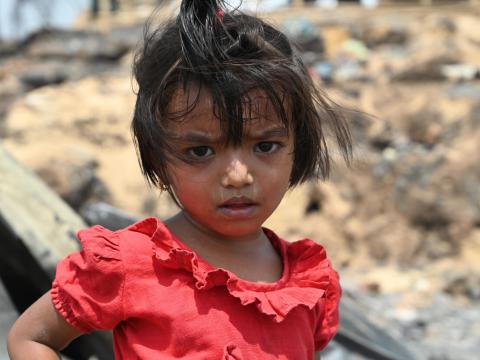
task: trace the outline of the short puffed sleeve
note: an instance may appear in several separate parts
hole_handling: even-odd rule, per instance
[[[339,305],[342,291],[340,286],[338,273],[335,270],[331,269],[329,285],[326,290],[324,300],[321,305],[320,313],[323,313],[323,317],[321,316],[315,332],[315,351],[322,351],[336,334],[339,326]]]
[[[67,322],[82,332],[88,332],[100,329],[111,329],[124,319],[123,302],[123,290],[125,278],[118,235],[98,225],[88,229],[79,231],[78,236],[82,244],[83,250],[77,253],[71,254],[57,265],[56,276],[53,282],[51,293],[53,303],[58,312],[64,317]]]

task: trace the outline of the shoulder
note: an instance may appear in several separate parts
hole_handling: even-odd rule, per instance
[[[152,255],[152,240],[155,235],[160,224],[160,220],[150,217],[137,222],[123,229],[118,230],[115,232],[120,242],[123,251],[129,253],[137,253],[141,254],[146,252]]]
[[[153,244],[152,240],[161,224],[160,220],[153,218],[146,218],[120,230],[113,231],[99,225],[78,231],[78,237],[82,245],[82,249],[87,258],[97,261],[108,259],[117,260],[125,264],[135,264],[143,258],[151,258],[153,254]]]
[[[338,273],[333,266],[325,248],[321,245],[310,239],[304,239],[288,243],[286,252],[291,271],[300,282],[303,280],[315,279],[323,284],[322,286],[325,291],[325,298],[332,300],[341,296],[341,290]]]
[[[297,268],[303,270],[310,269],[325,272],[332,272],[336,274],[336,272],[333,268],[330,260],[328,257],[326,249],[320,244],[309,238],[293,241],[288,241],[278,236],[272,230],[264,229],[267,235],[275,246],[280,249],[285,261],[293,268]]]
[[[338,273],[333,266],[325,248],[320,244],[308,238],[290,242],[280,238],[269,230],[269,237],[274,238],[274,240],[282,250],[282,254],[284,258],[284,263],[287,268],[291,278],[291,281],[301,287],[322,289],[323,293],[322,297],[329,305],[338,304],[342,292]]]

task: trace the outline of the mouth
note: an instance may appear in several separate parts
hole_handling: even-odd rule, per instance
[[[259,204],[246,197],[234,197],[221,204],[219,207],[219,210],[224,216],[232,218],[243,218],[251,216],[257,208]]]

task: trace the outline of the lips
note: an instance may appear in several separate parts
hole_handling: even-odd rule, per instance
[[[255,211],[259,204],[249,198],[241,196],[243,197],[235,197],[230,199],[223,203],[219,206],[219,210],[224,216],[232,218],[243,218],[251,216]]]

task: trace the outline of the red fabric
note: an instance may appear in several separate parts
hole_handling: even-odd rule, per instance
[[[51,292],[54,305],[67,321],[83,333],[98,329],[114,329],[116,359],[175,359],[183,357],[190,359],[277,359],[300,360],[311,359],[314,352],[322,350],[336,333],[338,326],[338,305],[341,293],[337,274],[327,258],[324,248],[308,239],[290,243],[278,238],[271,230],[263,229],[282,257],[285,265],[282,278],[274,283],[256,283],[243,280],[227,270],[213,267],[177,239],[158,219],[148,218],[125,229],[113,232],[99,226],[80,231],[78,235],[83,245],[83,251],[71,255],[59,263]]]

